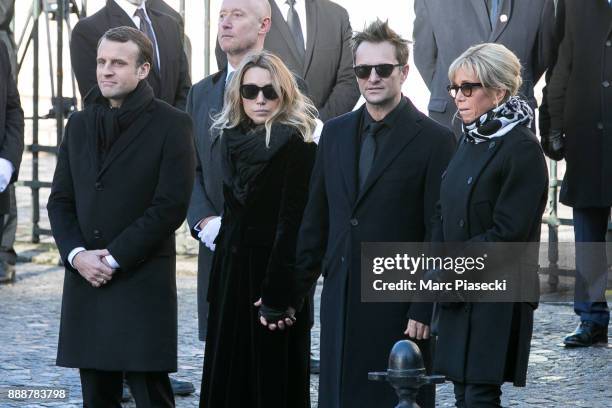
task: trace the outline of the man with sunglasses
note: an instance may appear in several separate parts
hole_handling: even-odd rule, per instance
[[[429,116],[443,125],[451,127],[458,137],[461,133],[461,120],[454,119],[456,112],[455,104],[447,92],[449,66],[460,54],[473,45],[485,42],[493,42],[502,44],[515,53],[521,62],[523,69],[523,84],[519,92],[529,103],[534,110],[537,104],[534,93],[534,86],[551,63],[554,55],[554,25],[555,21],[554,0],[534,0],[528,1],[506,0],[415,0],[414,43],[414,62],[431,94],[428,106]]]
[[[400,90],[408,75],[408,43],[378,19],[363,31],[354,35],[352,41],[354,69],[360,91],[367,103],[359,109],[326,122],[320,141],[310,186],[309,199],[304,215],[298,242],[293,300],[294,305],[299,305],[321,273],[325,277],[321,303],[321,368],[319,388],[319,408],[391,406],[396,402],[386,389],[368,381],[368,371],[386,366],[389,351],[395,342],[408,336],[416,340],[423,353],[427,367],[432,366],[428,341],[432,304],[380,303],[361,303],[360,246],[365,242],[426,242],[430,236],[429,226],[439,194],[441,176],[454,151],[455,143],[451,132],[419,112]],[[417,400],[422,407],[434,407],[434,387],[423,387]]]

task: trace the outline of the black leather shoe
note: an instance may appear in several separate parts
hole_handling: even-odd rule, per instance
[[[582,321],[575,331],[564,338],[564,344],[569,347],[588,347],[598,343],[602,343],[604,344],[608,343],[608,330],[607,326],[602,326],[590,321]]]
[[[314,374],[318,375],[320,372],[320,360],[315,358],[311,356],[310,359],[310,374]]]
[[[171,385],[174,395],[181,396],[186,396],[191,394],[195,392],[195,387],[191,382],[187,381],[181,381],[170,377],[170,381]]]
[[[15,266],[11,265],[4,261],[0,261],[0,284],[4,284],[11,283],[15,282]]]

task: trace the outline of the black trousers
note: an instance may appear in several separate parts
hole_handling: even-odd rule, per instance
[[[89,369],[80,369],[80,373],[83,398],[83,407],[88,408],[110,408],[114,407],[121,408],[121,401],[124,373],[119,371],[104,371]],[[167,372],[126,372],[125,377],[138,408],[160,407],[175,407],[174,397]]]
[[[456,401],[456,407],[461,408],[501,408],[501,395],[502,393],[500,385],[480,384],[466,384],[454,382],[454,390]]]

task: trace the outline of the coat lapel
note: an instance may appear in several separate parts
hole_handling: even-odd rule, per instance
[[[487,37],[491,34],[491,25],[489,17],[484,0],[470,0],[478,21],[483,31]]]
[[[132,125],[129,129],[122,134],[112,146],[105,161],[104,162],[98,174],[98,177],[102,175],[114,160],[135,140],[141,135],[144,128],[152,119],[152,115],[151,111],[153,110],[154,102]]]
[[[511,16],[513,8],[513,0],[502,0],[495,27],[489,39],[489,42],[496,42],[497,40],[507,27],[512,16]]]
[[[269,2],[271,7],[272,13],[272,23],[281,33],[282,37],[285,41],[290,49],[291,52],[296,61],[302,61],[302,59],[293,40],[293,37],[286,22],[285,18],[282,14],[275,1],[271,0]]]
[[[169,39],[171,34],[167,32],[167,28],[159,19],[157,12],[147,8],[147,12],[152,24],[158,46],[160,67],[158,69],[157,64],[153,64],[152,71],[160,83],[161,88],[161,69],[168,69],[168,65],[170,60],[169,56],[170,48],[164,43],[165,39]]]
[[[345,128],[346,129],[345,136],[340,141],[338,151],[338,155],[345,185],[346,192],[350,203],[353,204],[356,198],[357,170],[358,165],[357,160],[356,137],[359,133],[359,127],[365,106],[364,104],[358,111],[350,115],[350,119]]]
[[[317,37],[316,35],[317,33],[318,11],[317,3],[313,0],[306,0],[306,10],[307,18],[306,16],[307,40],[304,64],[302,76],[303,75],[304,79],[312,61],[314,51]]]
[[[420,133],[421,127],[419,123],[420,119],[415,114],[416,109],[408,99],[408,104],[399,114],[396,124],[390,131],[376,156],[372,167],[364,186],[354,204],[355,208],[387,168],[413,139]]]
[[[216,83],[213,78],[213,86],[209,98],[210,103],[206,120],[205,132],[209,132],[211,140],[210,147],[211,145],[211,151],[214,144],[215,144],[219,136],[219,131],[209,131],[213,122],[212,118],[223,110],[224,102],[225,83],[227,68],[222,71],[218,78],[216,78]]]

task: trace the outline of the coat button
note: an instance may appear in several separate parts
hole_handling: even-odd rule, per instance
[[[602,86],[605,88],[608,88],[610,86],[610,82],[607,80],[606,80],[602,82]]]
[[[603,130],[604,128],[604,127],[603,123],[599,122],[597,124],[597,129],[599,130]]]
[[[359,224],[357,219],[353,218],[350,220],[350,224],[354,227],[358,226],[358,224]]]
[[[104,186],[102,182],[96,182],[95,185],[95,189],[98,191],[102,191],[104,188]]]
[[[471,175],[467,180],[467,184],[469,185],[472,184],[473,178]]]
[[[238,251],[237,247],[233,245],[232,247],[231,245],[231,253],[236,254]]]
[[[341,262],[344,263],[345,261],[345,257],[343,256],[341,256]]]
[[[491,149],[495,147],[496,143],[497,142],[494,141],[490,142],[489,147],[489,149]]]
[[[606,47],[610,47],[612,46],[612,42],[611,40],[607,40],[605,43]]]
[[[461,220],[459,220],[458,224],[460,228],[463,228],[465,226],[465,222],[462,218]]]
[[[93,235],[95,239],[99,239],[101,236],[101,232],[97,229],[93,231]]]

